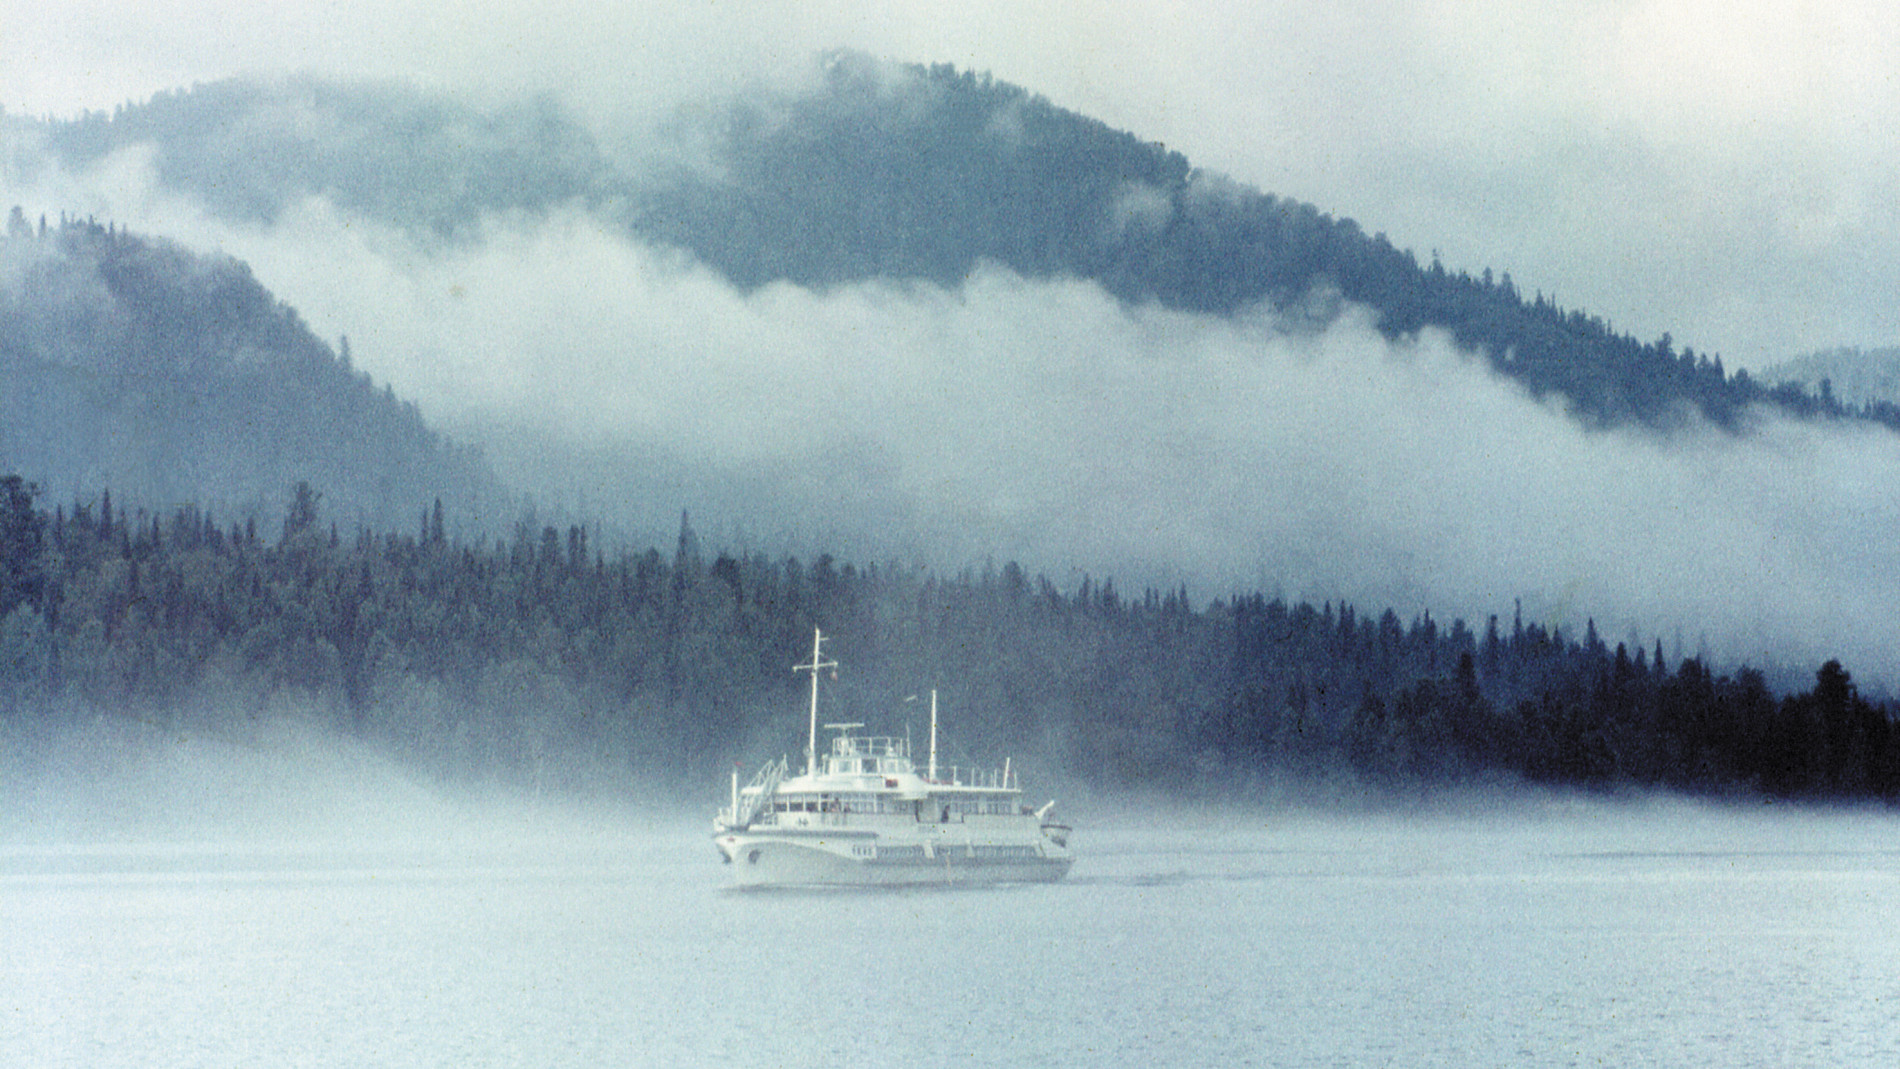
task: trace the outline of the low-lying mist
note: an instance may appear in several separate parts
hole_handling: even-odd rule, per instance
[[[1197,599],[1244,589],[1482,622],[1514,611],[1577,633],[1591,619],[1605,639],[1796,670],[1838,656],[1865,682],[1894,680],[1892,575],[1900,573],[1900,551],[1875,533],[1893,528],[1900,441],[1880,429],[1760,419],[1747,433],[1586,431],[1553,400],[1535,400],[1435,333],[1388,343],[1361,314],[1201,316],[1121,304],[1091,284],[980,269],[954,289],[889,281],[816,291],[779,283],[744,293],[679,252],[639,244],[578,210],[545,219],[487,219],[483,241],[426,245],[312,199],[268,229],[229,226],[161,192],[136,153],[124,153],[87,175],[48,177],[34,193],[243,259],[324,336],[348,335],[357,365],[422,404],[426,416],[487,448],[491,461],[544,506],[643,544],[668,544],[683,508],[709,541],[742,549],[921,563],[945,571],[1013,559],[1064,584],[1086,573],[1130,589],[1186,583]]]
[[[119,715],[0,724],[0,842],[20,845],[70,843],[271,844],[374,843],[399,848],[481,852],[549,842],[578,847],[628,834],[624,808],[633,797],[644,797],[642,822],[677,823],[702,816],[689,801],[655,803],[647,782],[627,776],[598,790],[537,790],[519,777],[507,781],[426,771],[381,743],[349,737],[309,717],[289,715],[247,721],[248,730],[197,730]]]
[[[427,773],[380,743],[350,737],[308,719],[288,716],[257,724],[249,734],[180,730],[121,716],[100,716],[48,729],[6,725],[0,736],[0,846],[18,852],[72,845],[197,852],[197,864],[215,863],[204,851],[374,849],[401,863],[632,849],[674,856],[691,850],[729,789],[721,776],[681,783],[638,773],[588,789],[537,790],[521,781]],[[1091,842],[1086,853],[1097,858],[1125,851],[1131,838],[1157,843],[1172,857],[1206,851],[1223,829],[1270,829],[1282,851],[1331,851],[1341,843],[1391,838],[1395,848],[1422,832],[1502,843],[1559,832],[1582,850],[1720,851],[1732,836],[1783,835],[1789,844],[1819,850],[1813,830],[1833,829],[1848,837],[1890,826],[1877,808],[1764,806],[1651,792],[1580,792],[1499,778],[1443,789],[1372,791],[1353,779],[1283,773],[1241,781],[1244,790],[1192,793],[1064,776],[1041,764],[1021,778],[1026,803],[1048,801]],[[772,744],[795,742],[790,724]],[[693,855],[716,873],[711,851]]]

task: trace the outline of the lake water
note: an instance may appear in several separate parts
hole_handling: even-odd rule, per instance
[[[729,893],[703,819],[676,818],[635,833],[611,820],[520,830],[500,845],[471,837],[17,843],[0,848],[0,1064],[23,1066],[1098,1066],[1900,1065],[1900,820],[1882,813],[1543,800],[1463,814],[1379,815],[1073,812],[1079,859],[1068,881],[1040,887],[831,893]]]

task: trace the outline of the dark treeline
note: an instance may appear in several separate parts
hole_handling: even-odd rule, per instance
[[[689,779],[803,745],[800,684],[790,669],[818,625],[832,633],[845,673],[830,689],[843,717],[902,732],[908,695],[940,687],[953,734],[1100,782],[1188,790],[1207,771],[1298,774],[1402,789],[1511,776],[1567,786],[1651,786],[1809,798],[1892,798],[1900,788],[1900,750],[1890,710],[1864,700],[1838,662],[1821,667],[1812,691],[1777,697],[1752,669],[1720,676],[1696,658],[1665,666],[1661,651],[1609,649],[1589,627],[1580,639],[1522,621],[1482,628],[1247,595],[1194,606],[1185,590],[1127,595],[1089,579],[1066,591],[1011,564],[947,578],[914,568],[704,552],[687,524],[672,551],[602,552],[583,529],[518,524],[513,539],[465,543],[447,536],[439,508],[417,517],[412,531],[342,533],[323,519],[321,495],[300,483],[280,523],[224,522],[191,506],[162,515],[115,510],[111,497],[43,509],[30,485],[13,475],[0,481],[0,714],[16,724],[124,714],[175,731],[242,733],[274,715],[312,716],[444,774],[498,776],[551,784],[656,771]]]

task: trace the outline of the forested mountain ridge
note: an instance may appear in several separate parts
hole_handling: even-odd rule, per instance
[[[71,121],[11,120],[17,162],[39,146],[72,169],[141,143],[155,146],[158,179],[230,217],[265,222],[311,194],[435,239],[472,239],[489,216],[543,213],[575,204],[636,236],[685,248],[743,287],[784,279],[812,287],[878,278],[926,279],[952,286],[986,260],[1032,277],[1091,278],[1122,299],[1220,315],[1261,304],[1326,318],[1341,299],[1370,307],[1388,337],[1441,328],[1539,395],[1560,394],[1587,425],[1673,427],[1694,413],[1734,429],[1751,406],[1770,405],[1804,416],[1863,416],[1900,427],[1900,409],[1878,404],[1856,409],[1793,385],[1767,386],[1669,337],[1639,343],[1593,315],[1520,290],[1509,275],[1430,263],[1312,205],[1256,191],[1193,167],[1183,155],[1056,106],[1024,89],[944,65],[899,67],[848,52],[827,55],[817,87],[793,93],[750,92],[681,112],[669,148],[614,156],[551,100],[491,112],[397,86],[341,85],[308,78],[219,82]]]
[[[946,579],[915,568],[705,552],[684,522],[674,551],[601,551],[580,528],[518,526],[511,541],[457,541],[434,516],[412,532],[335,534],[306,486],[294,495],[280,524],[219,524],[191,505],[158,516],[80,502],[46,509],[18,476],[0,476],[0,733],[35,732],[104,714],[134,717],[165,731],[210,732],[241,741],[275,715],[314,718],[444,775],[626,793],[650,775],[703,791],[737,760],[792,750],[802,739],[801,696],[789,667],[822,625],[845,668],[825,684],[831,709],[896,735],[906,729],[904,696],[941,688],[951,737],[1000,749],[959,758],[1017,757],[1101,788],[1132,785],[1231,800],[1234,785],[1282,775],[1336,784],[1345,792],[1511,781],[1809,798],[1900,799],[1900,739],[1891,710],[1863,699],[1840,663],[1823,664],[1810,691],[1776,698],[1755,670],[1720,677],[1694,657],[1669,670],[1661,650],[1609,648],[1588,625],[1580,639],[1521,620],[1482,628],[1243,594],[1196,607],[1185,590],[1128,597],[1090,579],[1065,590],[1012,564]]]
[[[239,260],[198,254],[89,220],[28,221],[16,206],[0,246],[0,463],[49,488],[91,495],[107,489],[160,508],[186,501],[233,516],[274,509],[289,486],[305,479],[320,488],[333,515],[355,522],[407,523],[440,497],[458,518],[503,507],[506,495],[477,450],[449,442],[426,425],[419,411],[353,368],[346,339],[339,353],[313,335],[293,309],[274,299]]]
[[[1719,356],[1676,347],[1669,335],[1648,344],[1615,332],[1600,318],[1518,290],[1509,274],[1471,273],[1419,263],[1414,253],[1306,203],[1267,194],[1195,168],[1181,154],[1055,106],[1024,89],[944,65],[895,69],[855,54],[830,56],[820,92],[735,102],[718,118],[714,168],[632,201],[634,229],[680,243],[746,285],[784,278],[814,286],[889,274],[954,282],[988,259],[1027,275],[1071,275],[1092,279],[1125,300],[1222,315],[1258,304],[1324,317],[1338,299],[1370,307],[1388,338],[1430,327],[1442,329],[1538,394],[1560,393],[1587,424],[1675,427],[1691,412],[1736,428],[1750,405],[1772,404],[1802,415],[1861,415],[1790,386],[1768,389],[1742,372],[1726,374]],[[1878,409],[1866,415],[1900,428],[1900,409]]]

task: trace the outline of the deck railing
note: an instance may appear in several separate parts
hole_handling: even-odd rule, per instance
[[[1019,789],[1018,776],[1013,769],[966,767],[954,765],[944,766],[940,765],[938,769],[939,778],[934,782],[938,784],[989,789]]]

